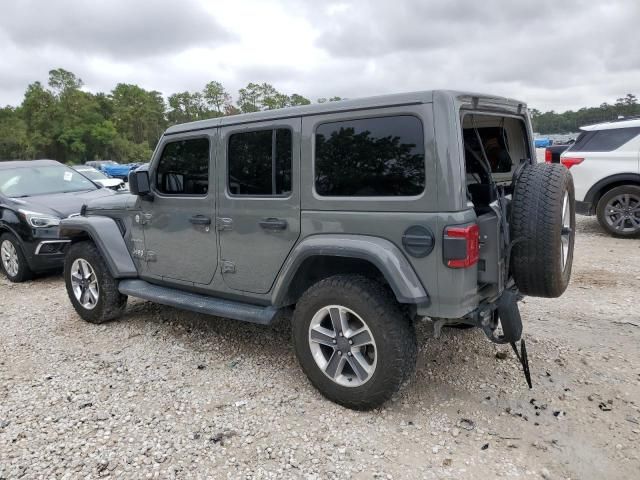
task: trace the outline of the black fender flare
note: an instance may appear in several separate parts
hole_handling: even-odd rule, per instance
[[[315,256],[332,256],[354,258],[369,261],[381,272],[392,289],[398,301],[404,303],[426,306],[430,304],[430,298],[411,265],[397,246],[386,239],[371,236],[357,235],[324,234],[311,236],[306,238],[296,245],[285,262],[272,290],[272,304],[276,306],[282,305],[298,269],[306,259]]]
[[[630,173],[623,173],[619,174],[615,174],[600,180],[593,185],[587,192],[584,199],[584,202],[590,204],[592,209],[595,209],[597,200],[600,199],[597,196],[600,191],[610,185],[628,182],[635,184],[640,184],[640,174]]]
[[[60,221],[60,238],[73,240],[86,234],[96,245],[103,257],[111,274],[115,278],[133,278],[138,277],[138,272],[127,247],[121,232],[114,219],[103,216],[77,216]]]

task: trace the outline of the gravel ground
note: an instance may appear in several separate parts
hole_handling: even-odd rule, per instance
[[[637,479],[640,468],[640,314],[635,306],[640,288],[640,240],[619,240],[604,235],[593,218],[579,217],[574,273],[569,291],[559,300],[526,298],[522,310],[534,384],[530,391],[509,348],[490,344],[479,331],[447,331],[440,340],[430,338],[430,325],[419,325],[420,350],[416,378],[382,409],[369,412],[351,412],[324,399],[310,385],[297,364],[290,343],[290,330],[285,319],[270,328],[193,314],[140,301],[131,300],[125,318],[99,327],[82,322],[71,308],[60,276],[50,276],[17,286],[0,279],[0,478],[328,478],[522,478]]]

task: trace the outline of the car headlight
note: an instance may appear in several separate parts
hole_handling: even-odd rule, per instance
[[[24,216],[26,220],[29,225],[35,228],[47,228],[57,226],[60,224],[60,218],[51,215],[35,212],[23,210],[20,210],[20,213]]]

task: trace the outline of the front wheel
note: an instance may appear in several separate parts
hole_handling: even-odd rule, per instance
[[[415,368],[417,347],[413,325],[392,296],[385,288],[373,280],[358,275],[338,275],[321,281],[310,288],[296,305],[293,321],[293,340],[296,353],[302,368],[314,386],[327,398],[346,407],[361,410],[378,407],[390,398],[410,376]]]
[[[11,282],[18,283],[31,279],[33,275],[22,252],[20,245],[16,237],[9,233],[5,233],[0,238],[0,264],[2,270]]]
[[[611,189],[602,196],[597,205],[597,218],[601,226],[611,235],[619,237],[635,237],[640,235],[640,187],[633,185],[623,185]]]
[[[81,318],[88,322],[98,324],[114,319],[120,316],[126,307],[127,297],[118,291],[117,282],[110,273],[100,253],[94,243],[89,241],[84,241],[73,244],[67,253],[65,260],[64,275],[67,292],[72,304]]]

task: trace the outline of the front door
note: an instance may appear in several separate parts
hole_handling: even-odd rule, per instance
[[[217,268],[217,253],[216,230],[214,225],[215,195],[213,164],[211,152],[215,139],[214,134],[208,135],[200,133],[164,139],[150,168],[150,174],[153,196],[152,201],[143,201],[141,216],[144,228],[146,272],[149,276],[169,281],[177,281],[209,285]]]
[[[218,224],[221,252],[221,269],[224,281],[230,288],[255,293],[265,293],[269,291],[282,265],[299,237],[300,231],[300,140],[301,118],[280,120],[262,124],[231,126],[221,128],[220,152],[217,156],[218,178]]]

